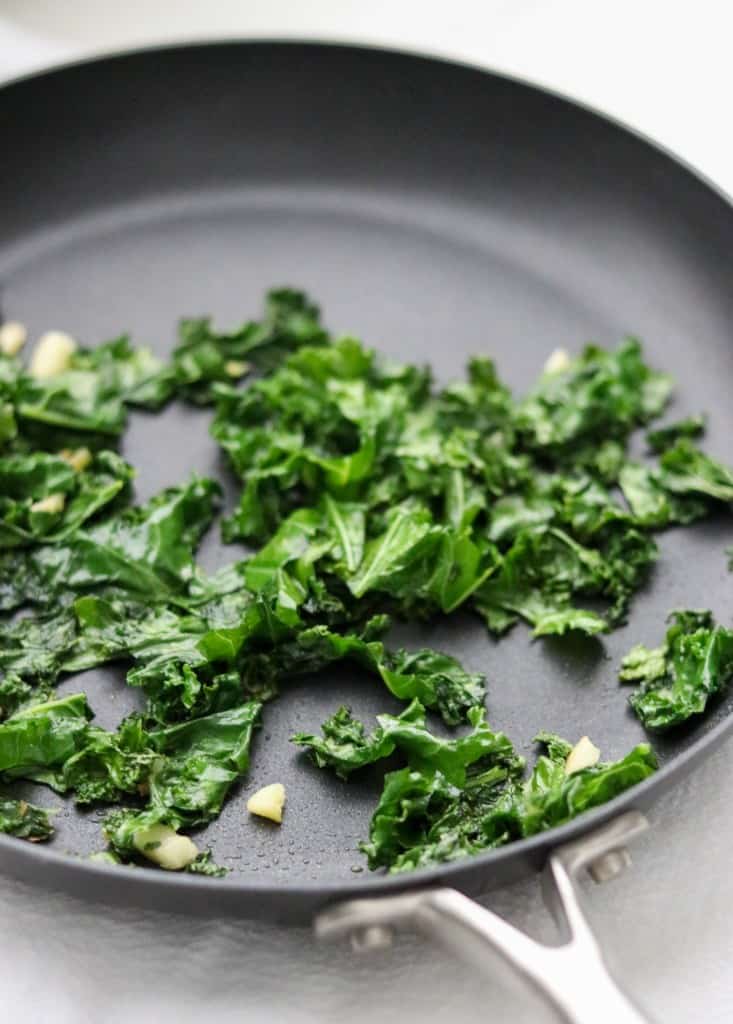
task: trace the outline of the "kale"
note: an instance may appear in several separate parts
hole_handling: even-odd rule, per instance
[[[91,713],[84,694],[80,693],[21,708],[0,725],[0,773],[7,778],[19,777],[43,781],[56,778],[54,772],[82,748],[87,738]]]
[[[637,644],[621,662],[620,679],[624,682],[640,682],[642,686],[630,697],[630,704],[644,726],[650,730],[659,731],[679,726],[693,716],[702,714],[711,698],[725,690],[733,677],[733,631],[715,625],[710,611],[677,611],[670,615],[671,624],[661,647],[652,649]]]
[[[247,768],[260,709],[296,676],[318,677],[331,664],[355,664],[407,705],[400,715],[380,715],[371,734],[342,707],[317,735],[294,736],[316,762],[345,778],[370,764],[390,768],[364,850],[371,866],[397,871],[463,857],[563,823],[648,776],[657,764],[649,747],[641,744],[621,760],[568,771],[571,744],[545,733],[536,738],[546,749],[528,776],[511,742],[484,720],[485,680],[439,650],[393,650],[384,640],[392,618],[429,620],[469,610],[498,635],[523,619],[537,635],[605,632],[623,623],[658,554],[653,531],[694,521],[733,499],[733,472],[691,443],[705,428],[699,416],[648,433],[653,463],[629,461],[631,433],[664,411],[671,380],[645,364],[639,342],[628,338],[613,352],[589,345],[575,360],[559,352],[525,397],[514,398],[487,357],[470,360],[465,379],[437,389],[427,368],[389,363],[352,337],[333,338],[322,325],[318,307],[302,292],[282,288],[268,293],[263,318],[222,333],[207,319],[185,320],[169,366],[123,337],[92,350],[67,345],[67,357],[51,376],[0,355],[0,779],[38,781],[85,804],[116,805],[104,821],[108,859],[134,863],[140,854],[162,865],[214,876],[223,873],[181,831],[211,822]],[[242,486],[239,502],[221,526],[224,540],[253,543],[256,549],[209,576],[196,563],[196,548],[219,507],[221,487],[197,476],[137,506],[131,504],[132,468],[113,451],[131,406],[157,409],[174,396],[215,408],[211,430]],[[702,710],[733,674],[733,634],[699,613],[678,613],[662,649],[635,648],[624,662],[623,675],[643,682],[631,703],[648,728],[667,728]],[[124,665],[127,685],[142,692],[145,708],[110,731],[98,727],[83,693],[58,698],[53,689],[60,677],[114,661]],[[52,831],[43,809],[0,801],[0,830],[45,839]],[[429,732],[425,709],[470,730],[444,739]]]
[[[638,463],[628,462],[622,467],[619,477],[619,485],[633,515],[639,524],[647,527],[662,528],[675,524],[687,525],[708,514],[709,508],[708,502],[693,494],[676,493],[668,489],[664,478],[660,471]]]
[[[468,714],[473,731],[456,739],[442,740],[427,731],[423,709],[416,700],[400,716],[378,715],[378,727],[370,737],[361,723],[353,719],[347,708],[341,708],[324,724],[322,737],[298,734],[292,740],[308,749],[317,766],[331,768],[342,777],[394,754],[407,764],[385,776],[383,791],[371,822],[369,840],[361,845],[371,868],[387,867],[392,873],[443,863],[563,824],[589,808],[600,805],[647,777],[656,769],[656,758],[647,744],[639,745],[619,761],[599,764],[569,772],[566,762],[572,745],[557,737],[542,734],[537,739],[547,747],[547,753],[539,758],[527,780],[523,779],[524,763],[503,733],[494,733],[486,723],[483,709],[475,708]]]
[[[220,489],[214,481],[194,476],[188,484],[161,492],[144,505],[130,508],[78,529],[63,543],[35,547],[27,551],[13,550],[0,555],[0,609],[6,611],[28,604],[46,606],[56,603],[60,596],[78,594],[103,585],[128,592],[148,601],[168,599],[182,592],[195,573],[194,550],[215,512]]]
[[[23,694],[22,683],[32,683],[39,687],[52,685],[58,677],[63,662],[76,643],[77,631],[74,616],[67,607],[35,617],[25,616],[5,625],[3,632],[3,647],[0,651],[0,670],[2,674],[0,685],[0,707],[6,711],[13,705],[13,693]]]
[[[73,792],[78,803],[114,802],[127,795],[146,799],[144,809],[124,812],[127,827],[134,821],[133,831],[142,824],[163,823],[177,827],[200,824],[218,815],[232,784],[248,770],[250,744],[260,711],[259,702],[246,702],[235,708],[160,729],[146,730],[139,716],[126,719],[117,732],[111,733],[91,725],[91,712],[83,694],[76,694],[18,711],[0,725],[0,773],[4,779],[22,778],[47,784],[59,792]]]
[[[253,366],[263,370],[274,369],[287,353],[303,345],[325,343],[329,337],[320,325],[319,310],[304,293],[286,288],[270,291],[267,296],[265,314],[261,322],[249,321],[230,334],[214,331],[208,318],[182,320],[179,326],[179,343],[173,353],[173,368],[177,390],[195,404],[210,404],[214,399],[217,384],[227,384],[246,375]]]
[[[626,440],[633,429],[661,412],[670,393],[669,379],[644,365],[638,341],[626,340],[614,354],[591,347],[560,371],[545,374],[530,396],[516,403],[488,360],[471,361],[468,381],[433,392],[429,374],[414,367],[387,365],[351,337],[327,345],[305,346],[288,356],[276,371],[243,391],[218,388],[213,432],[245,485],[237,511],[224,523],[224,537],[264,543],[247,572],[247,580],[295,565],[356,617],[378,607],[412,619],[472,606],[497,633],[524,617],[539,635],[577,630],[593,634],[624,622],[633,594],[643,582],[658,553],[649,528],[667,525],[671,517],[636,515],[615,502],[605,486],[616,482],[624,466]],[[575,604],[578,597],[600,598],[606,609],[586,609]],[[674,497],[675,506],[698,508],[693,500]]]
[[[78,349],[71,356],[66,368],[52,376],[39,379],[26,372],[16,360],[0,359],[0,397],[4,404],[5,437],[22,449],[29,445],[47,450],[86,445],[92,448],[104,447],[121,434],[125,426],[127,406],[157,409],[172,396],[175,384],[172,373],[147,348],[134,348],[126,335],[92,349]]]
[[[660,477],[664,487],[676,495],[695,495],[726,503],[733,501],[733,472],[716,460],[700,451],[689,440],[681,439],[672,447],[664,451],[661,457],[661,470]]]
[[[228,873],[228,869],[222,866],[217,865],[213,860],[213,855],[209,849],[196,857],[185,869],[189,873],[194,874],[198,874],[216,878],[225,877]]]
[[[516,427],[525,444],[542,459],[576,468],[594,464],[599,444],[610,440],[624,443],[632,430],[662,412],[670,395],[672,387],[670,377],[650,370],[643,362],[641,347],[637,340],[629,338],[624,341],[614,353],[589,345],[580,356],[558,371],[545,372],[536,389],[519,404],[516,417]]]
[[[0,798],[0,833],[7,834],[33,842],[42,842],[52,837],[54,831],[47,809],[33,805],[23,800],[7,799]]]
[[[134,470],[112,451],[102,451],[93,455],[84,448],[74,452],[63,452],[59,455],[38,452],[0,457],[0,549],[24,546],[39,542],[54,543],[67,540],[77,528],[113,502],[126,495]]]
[[[440,770],[448,781],[457,785],[465,784],[465,767],[480,760],[490,759],[493,765],[501,764],[512,768],[521,767],[510,742],[504,734],[492,732],[486,723],[483,708],[472,708],[468,716],[474,731],[458,739],[440,740],[426,729],[425,710],[419,700],[414,699],[399,716],[381,715],[377,717],[378,727],[371,736],[367,736],[363,725],[352,718],[349,708],[342,707],[324,724],[322,737],[300,734],[293,736],[292,741],[309,749],[318,767],[330,767],[343,779],[354,771],[388,757],[397,749],[406,757],[412,767],[419,768],[427,766]]]
[[[678,440],[685,438],[694,439],[704,434],[706,427],[706,417],[702,415],[694,415],[646,433],[647,444],[651,451],[659,454],[676,444]]]
[[[517,798],[517,810],[522,836],[528,836],[565,823],[586,810],[607,802],[626,789],[642,781],[657,769],[657,758],[648,744],[639,744],[623,758],[614,762],[600,762],[593,766],[568,773],[566,763],[569,744],[541,733],[537,739],[547,747],[547,753],[538,758],[530,777],[524,784]]]
[[[107,839],[114,852],[126,859],[141,851],[135,839],[152,826],[163,824],[176,830],[207,822],[218,815],[233,784],[248,771],[250,745],[261,707],[258,702],[248,702],[235,709],[182,723],[148,734],[148,741],[156,754],[147,777],[147,806],[142,810],[128,808],[112,812],[105,821],[104,830]]]
[[[369,841],[361,845],[372,867],[384,866],[394,873],[441,863],[502,845],[506,843],[565,823],[586,810],[606,802],[650,775],[656,768],[656,760],[648,745],[641,744],[619,761],[599,765],[568,775],[548,758],[540,758],[528,780],[523,783],[510,774],[508,780],[502,768],[477,769],[469,775],[463,787],[453,787],[441,772],[422,772],[407,768],[387,775],[384,791],[371,823]]]

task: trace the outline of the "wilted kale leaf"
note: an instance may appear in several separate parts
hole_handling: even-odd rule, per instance
[[[298,734],[292,740],[308,749],[315,763],[343,776],[398,752],[406,766],[386,774],[382,795],[371,822],[369,841],[361,844],[372,868],[385,867],[394,872],[437,864],[503,844],[567,822],[581,812],[605,802],[653,773],[657,761],[648,745],[639,745],[621,760],[567,773],[566,758],[572,746],[556,737],[539,737],[548,748],[525,781],[523,759],[517,756],[507,737],[490,729],[480,708],[468,714],[473,731],[456,739],[443,740],[428,732],[422,707],[416,700],[400,716],[378,715],[378,727],[372,735],[342,707],[324,724],[322,737]]]
[[[725,690],[733,677],[733,631],[715,624],[710,611],[677,611],[670,614],[671,623],[661,648],[648,649],[642,645],[636,645],[622,661],[620,677],[623,682],[641,682],[641,687],[630,697],[630,704],[646,728],[653,730],[663,730],[680,725],[693,716],[703,713],[711,697]]]
[[[82,803],[116,804],[103,829],[115,859],[136,859],[164,841],[184,846],[186,870],[221,873],[180,831],[216,818],[233,786],[247,771],[260,710],[295,676],[312,676],[337,663],[356,665],[407,706],[400,715],[380,715],[372,735],[343,707],[315,734],[294,737],[319,764],[343,776],[388,759],[403,766],[389,774],[364,847],[371,866],[397,871],[452,859],[547,829],[609,799],[655,770],[654,754],[643,744],[618,761],[566,772],[569,745],[556,737],[540,736],[547,749],[529,776],[507,737],[490,729],[484,715],[485,680],[438,650],[393,650],[384,640],[392,617],[428,620],[470,609],[497,635],[524,619],[537,635],[605,632],[625,620],[632,600],[658,555],[653,531],[698,519],[733,499],[733,473],[693,444],[705,423],[695,416],[646,435],[657,462],[631,462],[626,448],[632,432],[663,412],[671,390],[669,378],[645,365],[639,341],[627,338],[613,352],[589,345],[576,359],[557,352],[526,397],[514,398],[487,357],[470,360],[466,378],[438,389],[427,368],[389,363],[352,337],[334,337],[322,326],[318,307],[302,292],[283,288],[268,293],[263,319],[221,332],[207,319],[185,320],[169,366],[123,337],[94,349],[74,349],[54,374],[36,375],[13,356],[0,356],[0,779],[42,782]],[[209,576],[196,563],[196,548],[220,506],[218,483],[196,477],[139,505],[132,504],[133,469],[113,451],[131,405],[157,408],[174,396],[215,407],[211,430],[243,487],[236,507],[223,523],[224,539],[252,543],[256,549]],[[635,649],[624,663],[624,677],[643,680],[631,703],[649,729],[671,726],[700,711],[733,673],[733,634],[697,614],[678,614],[662,649]],[[109,731],[97,727],[84,694],[55,695],[58,678],[112,661],[125,665],[127,684],[144,695],[144,710]],[[38,840],[52,832],[46,812],[21,801],[0,801],[0,830]],[[426,709],[471,731],[441,739],[428,729]]]

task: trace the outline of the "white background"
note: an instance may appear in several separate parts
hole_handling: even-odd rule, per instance
[[[733,149],[730,142],[730,106],[733,84],[727,0],[680,4],[674,0],[620,0],[602,3],[577,0],[452,0],[438,4],[430,0],[212,0],[199,3],[163,0],[0,0],[0,77],[7,78],[80,56],[160,42],[239,36],[316,38],[377,43],[456,57],[521,75],[593,104],[655,137],[733,193]],[[0,879],[0,1003],[3,1020],[58,1024],[230,1022],[374,1022],[394,1016],[407,1024],[448,1018],[458,1022],[543,1022],[555,1019],[489,960],[484,978],[419,940],[403,940],[392,953],[358,961],[345,950],[316,948],[308,933],[230,922],[203,922],[134,911],[102,910]],[[728,744],[655,809],[652,831],[636,845],[634,868],[619,880],[589,893],[589,905],[598,933],[628,987],[659,1021],[678,1024],[705,1019],[710,1024],[733,1020],[733,976],[730,969],[733,874],[730,870],[733,748]],[[532,880],[490,897],[489,905],[540,938],[553,933]],[[599,1004],[596,1022],[607,1020]]]

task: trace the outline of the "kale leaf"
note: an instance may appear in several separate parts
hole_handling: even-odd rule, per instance
[[[28,603],[45,606],[56,603],[60,596],[81,593],[100,586],[113,587],[149,601],[169,599],[182,592],[195,574],[194,550],[213,517],[220,492],[219,484],[205,478],[193,477],[188,484],[161,492],[144,505],[130,508],[76,530],[62,543],[36,547],[28,551],[11,551],[0,555],[0,609],[8,611]]]
[[[290,352],[305,344],[314,345],[327,342],[328,336],[320,324],[319,310],[304,293],[284,287],[267,293],[265,314],[261,322],[249,321],[232,333],[216,332],[208,318],[182,320],[179,326],[179,343],[173,354],[173,366],[177,388],[187,399],[197,404],[209,404],[214,400],[216,383],[229,383],[246,375],[253,366],[263,370],[272,369]]]
[[[484,715],[485,680],[438,650],[391,650],[382,639],[393,616],[419,620],[471,609],[496,634],[524,619],[538,636],[578,631],[594,636],[621,624],[658,554],[652,531],[694,521],[733,499],[733,473],[691,443],[704,429],[703,417],[691,417],[647,434],[657,465],[633,463],[626,452],[631,433],[663,412],[672,389],[669,378],[645,365],[639,341],[627,339],[613,352],[590,345],[575,359],[557,352],[526,397],[514,398],[487,357],[470,360],[466,379],[435,389],[428,369],[386,362],[352,337],[333,338],[322,326],[318,307],[302,291],[270,291],[262,318],[222,333],[207,319],[183,320],[170,366],[122,337],[92,350],[71,347],[65,366],[46,378],[11,356],[0,356],[0,610],[4,643],[0,655],[0,778],[42,782],[82,803],[122,804],[104,822],[112,859],[133,861],[161,841],[184,844],[186,871],[222,873],[179,832],[216,818],[233,786],[246,771],[262,701],[273,699],[290,678],[349,661],[367,671],[407,706],[400,715],[380,715],[371,734],[343,707],[323,725],[322,735],[295,735],[317,764],[345,777],[369,765],[402,766],[388,773],[364,848],[371,866],[399,871],[465,856],[561,824],[650,775],[657,763],[647,744],[619,760],[568,773],[570,743],[545,733],[536,738],[546,749],[529,775],[507,737],[490,729]],[[173,396],[215,408],[211,430],[242,486],[238,504],[221,528],[225,539],[255,543],[257,550],[208,577],[195,563],[196,548],[219,506],[219,484],[195,477],[137,507],[129,505],[133,469],[112,451],[133,405],[156,409]],[[715,626],[707,613],[678,613],[661,649],[633,648],[621,673],[643,684],[630,701],[647,728],[666,728],[700,712],[733,674],[733,632]],[[126,665],[126,683],[145,694],[146,708],[109,732],[96,726],[84,695],[54,696],[57,678],[114,660]],[[0,801],[0,829],[36,840],[52,833],[46,811],[20,802]],[[444,739],[429,732],[424,709],[436,711],[450,727],[467,722],[470,731]]]
[[[371,736],[367,736],[363,724],[352,718],[349,708],[343,707],[323,724],[321,737],[297,733],[291,741],[308,748],[318,767],[331,767],[343,779],[354,771],[388,757],[398,748],[414,768],[427,766],[440,770],[449,782],[459,785],[465,784],[465,767],[483,758],[490,758],[492,763],[516,766],[517,760],[510,742],[503,733],[493,733],[486,723],[483,708],[473,707],[467,716],[474,731],[458,739],[440,740],[426,729],[425,710],[419,700],[414,699],[399,716],[383,715],[377,716],[378,727]]]
[[[171,397],[174,389],[174,380],[169,368],[165,366],[146,348],[134,348],[126,335],[92,349],[79,349],[72,354],[67,368],[52,376],[38,379],[25,372],[16,361],[5,360],[5,369],[0,375],[0,393],[11,408],[15,425],[16,444],[20,441],[48,450],[86,445],[92,448],[103,447],[122,433],[126,423],[126,410],[129,405],[157,409]]]
[[[433,393],[429,374],[414,367],[384,364],[352,337],[326,344],[306,345],[288,356],[276,371],[243,391],[219,388],[213,432],[245,486],[237,509],[224,524],[224,537],[264,543],[247,570],[248,582],[285,568],[307,576],[357,618],[378,607],[412,619],[472,606],[497,633],[524,617],[539,635],[577,630],[593,635],[625,621],[631,597],[644,580],[658,553],[648,530],[668,524],[670,515],[629,512],[613,500],[605,485],[615,483],[624,464],[626,440],[633,429],[661,412],[670,393],[669,379],[645,366],[638,341],[627,340],[613,354],[591,346],[562,370],[545,374],[530,396],[516,403],[488,360],[472,360],[468,380]],[[577,597],[601,598],[606,610],[579,608]],[[697,514],[698,502],[674,497],[674,504]]]
[[[704,434],[706,427],[706,416],[698,414],[675,422],[647,433],[646,438],[647,444],[651,451],[659,454],[676,444],[678,440],[685,438],[694,439]]]
[[[102,451],[92,455],[86,448],[73,452],[63,452],[57,455],[40,452],[0,456],[0,549],[27,546],[38,542],[55,543],[68,539],[78,527],[125,494],[135,471],[114,452]]]
[[[624,442],[635,427],[646,422],[663,411],[672,390],[671,380],[665,375],[652,371],[644,364],[640,343],[629,337],[613,353],[589,344],[580,356],[558,371],[545,373],[534,391],[518,405],[516,421],[517,429],[527,446],[541,458],[576,468],[596,462],[598,444],[611,440]]]
[[[399,756],[407,765],[386,775],[382,795],[371,822],[369,841],[360,845],[372,868],[387,867],[392,873],[433,865],[485,850],[563,824],[588,809],[600,805],[649,776],[656,768],[656,758],[648,745],[642,743],[619,761],[603,763],[568,773],[566,761],[572,745],[558,737],[542,734],[537,739],[547,747],[527,779],[523,780],[524,763],[503,733],[494,733],[486,723],[483,709],[475,708],[469,714],[472,731],[456,739],[442,740],[427,731],[423,708],[416,700],[400,716],[378,715],[378,726],[371,735],[342,707],[323,725],[322,736],[298,734],[292,740],[308,749],[317,766],[330,768],[345,779],[354,771],[391,756]]]
[[[733,677],[733,631],[715,625],[711,613],[707,611],[677,611],[670,615],[671,624],[661,647],[650,650],[642,645],[635,646],[621,662],[620,679],[625,682],[641,682],[641,687],[630,697],[630,704],[645,727],[650,730],[660,731],[681,725],[691,717],[702,713],[712,697],[724,691]]]
[[[29,803],[23,800],[7,799],[0,798],[0,833],[7,834],[33,842],[42,842],[52,837],[54,831],[47,809]]]

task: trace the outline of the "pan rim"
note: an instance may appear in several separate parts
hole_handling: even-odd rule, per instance
[[[504,846],[434,867],[395,875],[372,874],[351,882],[332,880],[276,884],[233,875],[219,881],[202,876],[167,873],[150,869],[120,871],[120,867],[87,860],[0,834],[0,868],[16,877],[53,876],[53,887],[81,889],[84,882],[96,882],[98,891],[107,888],[111,876],[137,903],[146,903],[146,894],[186,892],[203,903],[215,892],[246,901],[248,897],[320,901],[364,897],[438,884],[461,884],[462,876],[480,874],[487,888],[491,884],[491,868],[516,859],[539,863],[553,848],[578,837],[624,811],[649,806],[669,784],[675,783],[721,743],[733,729],[732,712],[644,781],[600,807],[587,811],[564,825]],[[450,56],[402,47],[310,38],[242,37],[195,42],[185,41],[163,46],[154,44],[74,59],[7,79],[0,86],[0,102],[5,91],[46,80],[75,69],[110,64],[138,57],[164,57],[177,53],[220,49],[337,51],[397,58],[420,64],[439,65],[446,69],[472,71],[508,85],[539,94],[574,110],[581,111],[628,136],[676,166],[733,212],[733,198],[719,185],[683,157],[641,131],[589,104],[528,78],[499,71]]]

